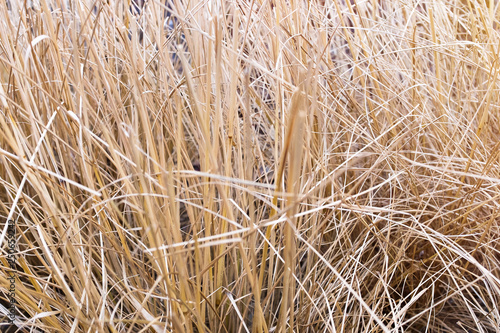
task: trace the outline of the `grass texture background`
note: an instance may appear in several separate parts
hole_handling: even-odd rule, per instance
[[[10,273],[16,275],[16,327],[23,332],[500,332],[500,274],[500,158],[499,1],[455,0],[416,1],[356,0],[145,1],[137,4],[115,0],[67,0],[9,1],[0,3],[0,202],[2,253],[0,257],[0,311],[6,316]],[[16,221],[16,267],[8,266],[7,219]]]

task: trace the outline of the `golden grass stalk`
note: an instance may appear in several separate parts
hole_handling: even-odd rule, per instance
[[[46,332],[498,332],[500,293],[500,153],[499,8],[497,1],[281,1],[129,1],[51,0],[19,2],[0,2],[0,213],[1,217],[0,298],[1,328]],[[8,323],[10,276],[15,277],[15,321]],[[10,242],[9,220],[15,220],[15,243]],[[12,245],[17,257],[13,267],[9,255]]]

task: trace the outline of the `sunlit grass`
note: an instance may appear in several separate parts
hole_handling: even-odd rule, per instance
[[[17,269],[16,273],[17,328],[42,332],[498,332],[500,325],[500,228],[499,4],[495,1],[213,1],[149,1],[132,12],[127,1],[48,0],[21,2],[0,3],[0,216],[17,221]],[[4,317],[8,303],[7,223],[2,223],[1,305]]]

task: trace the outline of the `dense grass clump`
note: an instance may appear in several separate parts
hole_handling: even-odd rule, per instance
[[[498,1],[336,0],[169,1],[67,0],[14,1],[0,2],[0,187],[1,243],[0,308],[6,326],[8,322],[10,276],[15,276],[16,317],[14,327],[25,332],[500,332],[500,164],[500,12]],[[7,220],[15,221],[16,265],[8,265]]]

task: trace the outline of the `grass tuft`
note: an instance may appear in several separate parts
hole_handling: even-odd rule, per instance
[[[16,319],[13,326],[24,332],[383,332],[500,332],[500,131],[500,30],[499,1],[386,1],[382,0],[248,1],[67,1],[63,0],[11,1],[0,2],[0,211],[2,221],[15,220],[16,266],[8,265],[7,223],[1,223],[0,305],[4,325],[8,325],[10,275],[15,275]]]

